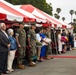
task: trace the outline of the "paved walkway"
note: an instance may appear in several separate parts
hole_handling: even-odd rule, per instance
[[[15,72],[14,72],[8,75],[76,75],[76,58],[68,58],[64,57],[66,58],[55,58],[50,60],[46,60],[43,62],[39,63],[38,62],[36,67],[28,67],[25,69],[24,70],[16,69]],[[58,56],[76,56],[76,50],[71,50],[73,51],[67,51],[67,53],[60,55]]]

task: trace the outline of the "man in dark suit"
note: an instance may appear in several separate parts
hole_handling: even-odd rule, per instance
[[[9,42],[7,33],[5,32],[6,28],[6,27],[5,23],[0,23],[0,75],[3,75],[3,73],[6,73],[7,69],[7,58],[10,45]]]

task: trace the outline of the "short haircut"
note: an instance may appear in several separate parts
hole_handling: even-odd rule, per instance
[[[61,31],[66,31],[64,29]]]
[[[2,26],[3,27],[5,23],[1,22],[0,25],[0,30]]]
[[[9,36],[12,31],[13,33],[13,28],[12,30],[11,28],[7,30],[8,34]]]

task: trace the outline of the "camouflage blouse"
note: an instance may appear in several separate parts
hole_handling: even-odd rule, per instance
[[[28,37],[30,37],[31,46],[36,46],[36,35],[35,31],[31,29],[29,32]]]
[[[24,29],[19,29],[21,28],[18,29],[16,34],[18,35],[19,44],[22,46],[26,46],[26,33]]]

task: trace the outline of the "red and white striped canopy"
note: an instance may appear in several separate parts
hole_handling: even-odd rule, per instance
[[[36,20],[37,22],[42,22],[42,23],[45,23],[47,21],[47,22],[51,22],[52,23],[52,27],[57,27],[58,26],[58,27],[62,27],[65,28],[67,26],[67,24],[63,23],[58,20],[56,20],[55,18],[52,17],[51,16],[40,10],[31,5],[22,5],[22,6],[20,6],[20,8],[19,7],[16,7],[13,5],[3,0],[0,0],[0,21],[1,19],[7,19],[7,20],[17,20],[17,21],[24,21],[24,22],[29,22],[30,21],[30,22],[35,22]],[[51,25],[50,23],[49,25]],[[6,17],[4,18],[4,17]],[[4,16],[3,15],[4,15]],[[2,17],[3,16],[3,17]],[[69,26],[68,27],[69,27]]]
[[[6,19],[10,21],[14,21],[15,20],[21,22],[23,21],[23,17],[21,16],[17,16],[11,13],[0,7],[0,20],[6,20]]]
[[[42,23],[42,24],[47,22],[47,20],[41,17],[40,16],[42,15],[38,16],[33,14],[29,12],[31,14],[35,17],[37,23]],[[21,11],[22,10],[28,12],[27,10],[21,9],[20,7],[22,6],[20,5],[15,5],[14,7],[19,9],[20,8]],[[29,8],[29,10],[30,10],[30,9]],[[25,14],[25,13],[24,12],[24,14]]]
[[[20,9],[21,9],[13,7],[15,6],[3,0],[0,0],[0,7],[2,10],[0,10],[0,12],[5,14],[7,10],[7,12],[10,12],[8,13],[8,16],[9,14],[13,16],[14,15],[14,16],[18,17],[19,16],[23,17],[24,19],[23,20],[24,22],[29,22],[30,21],[30,22],[34,22],[35,21],[35,17],[31,14],[29,12]],[[5,12],[1,12],[2,10],[5,10]],[[24,13],[26,13],[24,14]],[[13,14],[13,15],[12,14]]]
[[[40,10],[33,6],[29,4],[27,5],[21,5],[21,7],[20,8],[31,13],[36,16],[47,20],[47,21],[51,22],[53,27],[61,27],[66,28],[67,25],[54,18],[46,13]]]

